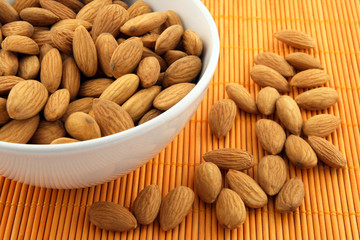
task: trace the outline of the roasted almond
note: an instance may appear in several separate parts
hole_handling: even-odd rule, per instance
[[[174,62],[179,59],[188,55],[186,53],[179,50],[170,50],[165,53],[164,58],[166,62],[169,66]]]
[[[130,15],[130,20],[129,20],[124,24],[120,27],[120,31],[125,34],[129,36],[139,36],[144,34],[160,26],[166,21],[167,17],[166,13],[160,12],[152,12],[150,13],[143,14],[133,18],[132,19]]]
[[[313,48],[317,45],[316,44],[315,40],[309,35],[303,32],[296,30],[280,30],[274,34],[274,37],[290,46],[295,47],[293,48],[308,49]]]
[[[0,76],[12,76],[16,75],[18,71],[19,65],[18,57],[13,53],[9,51],[2,49],[0,49]]]
[[[95,0],[88,3],[79,11],[76,16],[76,19],[79,19],[84,20],[92,24],[94,21],[94,20],[100,9],[107,5],[112,4],[112,0]]]
[[[295,98],[296,103],[302,108],[306,110],[320,110],[328,108],[335,104],[338,100],[338,95],[336,90],[332,88],[326,87],[322,87],[320,88],[316,88],[302,93]]]
[[[8,94],[13,87],[17,84],[22,81],[24,81],[24,79],[16,76],[0,76],[0,95]]]
[[[155,57],[147,57],[143,59],[142,59],[139,64],[137,70],[137,75],[139,76],[141,85],[144,88],[150,87],[154,85],[157,81],[159,77],[160,71],[160,65],[158,61]]]
[[[260,112],[265,115],[270,115],[274,113],[275,112],[276,102],[280,97],[280,95],[278,91],[274,88],[270,87],[266,87],[264,88],[263,88],[258,92],[256,100],[256,104],[259,111]]]
[[[19,67],[17,75],[23,78],[24,79],[36,79],[37,75],[38,76],[40,69],[40,63],[39,58],[35,55],[28,55],[21,57],[19,61]]]
[[[94,98],[90,97],[86,97],[74,101],[70,103],[64,114],[62,118],[62,121],[65,122],[66,120],[72,113],[79,112],[89,113],[92,108]]]
[[[322,85],[326,83],[330,78],[328,74],[323,70],[319,69],[307,69],[309,70],[302,71],[298,73],[294,76],[293,77],[289,83],[291,87],[292,86],[300,88],[308,88],[317,87]]]
[[[80,141],[72,138],[64,137],[60,137],[62,138],[58,138],[52,141],[50,144],[62,144],[69,143],[78,142]]]
[[[300,52],[295,52],[297,53],[292,53],[287,55],[285,58],[292,66],[299,70],[316,69],[323,69],[323,67],[320,62],[319,60],[308,54]]]
[[[151,184],[153,185],[149,185],[139,192],[139,193],[133,203],[132,207],[132,211],[137,220],[138,224],[143,224],[145,225],[150,224],[154,221],[158,214],[160,209],[161,201],[161,194],[159,186],[155,184]]]
[[[0,3],[0,22],[2,23],[6,23],[15,21],[19,20],[19,16],[17,11],[6,1],[5,0],[1,0]]]
[[[289,135],[285,143],[285,150],[286,154],[290,161],[292,163],[296,166],[302,168],[311,168],[317,165],[317,158],[315,153],[311,147],[305,140],[298,136],[294,135]]]
[[[191,83],[180,83],[171,86],[165,89],[158,94],[154,100],[153,104],[155,108],[165,111],[167,110],[183,99],[195,86],[195,84]]]
[[[261,119],[256,122],[256,134],[259,141],[263,149],[268,152],[272,154],[277,154],[281,152],[283,148],[286,139],[286,135],[284,130],[283,129],[279,124],[272,120],[266,119]]]
[[[254,63],[258,65],[264,65],[273,69],[278,72],[283,76],[286,77],[290,77],[294,75],[295,75],[295,71],[293,67],[281,56],[277,54],[270,52],[262,52],[264,53],[259,53],[254,59]]]
[[[204,160],[208,162],[211,162],[215,164],[220,168],[222,169],[226,169],[245,170],[253,167],[254,165],[254,156],[249,153],[245,151],[235,148],[224,148],[220,149],[216,149],[208,152],[203,155]]]
[[[272,87],[279,91],[280,93],[284,93],[289,91],[290,89],[289,83],[287,81],[281,74],[269,67],[262,65],[257,65],[253,66],[250,72],[251,77],[255,83],[256,83],[262,87],[268,87],[266,86]]]
[[[44,57],[41,63],[40,78],[41,82],[47,89],[50,93],[52,93],[56,91],[60,85],[62,78],[62,61],[60,53],[55,47],[54,49],[50,50]]]
[[[222,188],[222,176],[219,168],[213,163],[209,162],[205,162],[196,167],[194,175],[194,185],[198,195],[199,195],[200,199],[206,203],[211,203],[215,201]]]
[[[65,113],[69,105],[70,99],[70,94],[68,90],[66,89],[61,89],[54,92],[54,93],[50,95],[44,109],[44,115],[46,120],[49,121],[55,121],[61,118]]]
[[[304,134],[308,136],[313,136],[324,137],[331,134],[334,131],[338,128],[341,122],[341,118],[328,114],[321,114],[310,118],[304,123],[303,130]]]
[[[230,83],[226,85],[226,91],[229,97],[235,102],[238,107],[246,112],[253,114],[259,114],[256,103],[254,99],[250,94],[246,88],[245,88],[241,85],[237,83]]]
[[[216,102],[211,108],[209,112],[208,119],[208,123],[212,134],[218,138],[221,138],[225,136],[231,129],[233,125],[236,115],[237,109],[236,105],[233,100],[229,99],[224,99]]]
[[[139,1],[135,1],[127,10],[129,13],[129,19],[148,13],[151,13],[152,11],[151,7],[145,2],[141,0],[137,0]]]
[[[1,47],[5,50],[24,54],[35,55],[39,54],[39,47],[37,43],[32,39],[28,37],[16,35],[11,35],[13,36],[6,37],[1,44]]]
[[[50,35],[53,45],[60,50],[60,51],[69,55],[71,55],[73,51],[73,45],[72,47],[74,35],[74,31],[67,29],[57,28],[50,30]]]
[[[276,102],[276,113],[284,127],[292,133],[296,135],[300,135],[302,127],[303,122],[300,110],[298,106],[294,100],[290,97],[289,96],[283,95]]]
[[[62,81],[61,86],[64,88],[69,90],[70,95],[70,99],[74,99],[77,95],[80,87],[80,72],[73,58],[72,57],[68,57],[63,63],[62,77]]]
[[[160,35],[157,40],[155,46],[155,53],[159,55],[163,55],[166,51],[175,49],[178,44],[180,41],[184,31],[181,25],[172,25],[164,30]]]
[[[117,42],[113,36],[109,33],[101,33],[97,38],[95,44],[97,51],[98,58],[99,64],[102,70],[108,77],[112,77],[113,76],[110,64],[111,58],[114,52],[118,46]]]
[[[203,48],[203,44],[201,39],[197,33],[189,29],[188,29],[183,33],[182,40],[183,48],[187,54],[192,55],[200,56],[202,53]]]
[[[98,138],[102,137],[101,136],[101,132],[99,126],[93,117],[83,112],[74,112],[67,118],[65,122],[65,126],[67,133],[71,135],[74,138],[80,140],[88,140]]]
[[[287,212],[296,210],[301,204],[304,198],[305,192],[304,185],[302,181],[298,178],[292,178],[286,182],[281,190],[277,196],[275,200],[275,209],[278,211],[283,212]]]
[[[52,12],[61,19],[63,20],[66,19],[73,19],[76,17],[76,13],[72,10],[59,2],[51,0],[39,0],[41,7],[48,10]]]
[[[105,89],[113,83],[113,80],[108,78],[96,78],[98,79],[93,79],[83,82],[80,87],[78,95],[82,97],[98,97],[103,93]]]
[[[162,115],[162,111],[161,111],[157,109],[152,109],[150,110],[146,113],[143,115],[143,117],[139,120],[138,125],[142,124],[160,115],[161,113]]]
[[[49,144],[54,140],[61,137],[63,137],[67,134],[61,121],[55,121],[51,122],[43,120],[44,121],[40,121],[39,125],[36,131],[30,140],[30,143],[35,144]]]
[[[66,29],[70,30],[75,31],[76,28],[81,25],[82,26],[86,28],[87,30],[91,30],[93,24],[85,20],[79,19],[66,19],[58,22],[53,25],[52,24],[51,30],[58,29]]]
[[[167,16],[166,23],[165,21],[164,25],[166,28],[173,25],[179,25],[183,26],[180,18],[175,11],[171,10],[169,10],[165,11],[165,12]]]
[[[0,96],[0,126],[6,123],[10,120],[10,117],[7,112],[6,108],[6,104],[7,100],[5,98],[1,98]]]
[[[36,115],[31,118],[30,118],[23,120],[12,120],[0,128],[0,141],[8,142],[13,143],[19,143],[26,144],[31,138],[35,132],[39,124],[40,119],[39,115]]]
[[[38,26],[48,26],[55,23],[60,20],[60,18],[52,12],[46,9],[37,7],[31,7],[23,9],[20,13],[19,12],[21,19],[22,19],[28,22],[33,25]]]
[[[5,37],[13,35],[19,35],[29,37],[31,37],[34,31],[34,29],[32,25],[29,22],[25,21],[13,21],[15,22],[10,22],[2,26],[2,28],[1,28],[3,36]]]

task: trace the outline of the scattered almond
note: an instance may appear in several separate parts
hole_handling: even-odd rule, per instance
[[[280,95],[278,91],[274,88],[270,87],[265,87],[260,90],[257,95],[256,102],[257,108],[259,111],[260,112],[265,115],[270,115],[274,113],[275,112],[276,102],[280,97]]]
[[[284,58],[277,54],[270,52],[264,52],[259,54],[254,58],[254,63],[258,65],[264,65],[275,70],[285,77],[290,77],[296,74],[294,69]]]
[[[330,78],[328,74],[324,71],[320,69],[307,69],[309,70],[305,70],[298,73],[294,76],[293,77],[290,82],[290,86],[292,86],[300,88],[308,88],[317,87],[322,85],[326,83]]]
[[[316,69],[323,69],[323,67],[320,62],[319,60],[308,54],[300,52],[295,52],[297,53],[292,53],[287,55],[285,58],[292,66],[299,70]]]
[[[292,163],[296,166],[302,168],[311,168],[316,166],[318,161],[316,155],[314,151],[311,147],[305,140],[298,136],[294,135],[291,135],[287,137],[285,144],[285,152],[291,163]]]
[[[306,110],[320,110],[328,108],[335,104],[338,100],[338,95],[336,90],[332,88],[326,87],[322,87],[320,88],[316,88],[302,93],[295,98],[296,103],[302,108]]]
[[[289,83],[287,81],[281,74],[269,67],[262,65],[256,65],[251,69],[250,73],[251,77],[255,83],[262,87],[268,87],[266,86],[272,87],[279,91],[280,93],[284,93],[289,91],[290,89]]]
[[[194,175],[194,185],[198,195],[199,195],[200,199],[206,203],[211,203],[215,201],[222,187],[222,176],[219,168],[213,163],[209,162],[205,162],[196,167]]]
[[[280,30],[274,34],[274,37],[290,46],[297,48],[304,49],[310,49],[315,47],[316,43],[314,39],[309,35],[303,32],[296,30]]]
[[[277,115],[279,118],[281,122],[285,127],[288,130],[292,133],[296,135],[300,135],[302,127],[303,122],[300,110],[298,106],[294,100],[290,97],[285,95],[279,98],[276,102],[276,109]]]
[[[153,185],[149,185],[139,192],[132,206],[132,211],[137,220],[138,224],[143,224],[145,225],[150,224],[154,221],[158,214],[160,209],[161,201],[161,195],[160,188],[155,184],[151,184]]]
[[[233,148],[223,148],[221,149],[216,149],[208,152],[203,155],[204,160],[208,162],[211,162],[215,164],[220,168],[222,169],[226,169],[245,170],[253,167],[254,165],[254,156],[249,153],[245,151],[239,149]]]
[[[328,114],[321,114],[310,118],[304,123],[303,130],[304,134],[308,136],[313,136],[324,137],[329,135],[338,128],[341,122],[341,119],[335,116]]]
[[[292,178],[285,183],[283,187],[279,193],[276,197],[275,202],[275,209],[278,211],[283,212],[287,212],[296,210],[301,204],[304,198],[305,191],[303,182],[298,178]]]
[[[225,136],[229,132],[233,125],[236,115],[237,109],[236,105],[233,100],[227,99],[222,99],[224,100],[220,100],[213,105],[210,110],[208,117],[208,121],[210,129],[213,135],[217,137],[217,138],[221,138]]]
[[[246,112],[253,114],[259,114],[256,103],[254,99],[250,94],[247,89],[242,86],[242,85],[235,83],[230,83],[226,85],[226,91],[229,97],[235,102],[238,107]]]
[[[266,119],[261,119],[256,122],[256,134],[259,141],[263,149],[268,152],[272,154],[277,154],[281,152],[283,148],[286,139],[286,135],[284,130],[283,129],[279,124],[272,120]]]

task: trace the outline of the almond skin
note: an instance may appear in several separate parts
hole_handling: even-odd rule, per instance
[[[80,87],[79,92],[79,96],[86,97],[98,97],[103,93],[105,89],[113,83],[113,80],[108,78],[96,78],[98,79],[93,79],[83,82]]]
[[[109,33],[101,33],[97,38],[95,44],[97,51],[98,58],[99,64],[102,70],[108,77],[112,77],[113,75],[110,64],[111,58],[114,52],[118,46],[118,44],[114,37]]]
[[[62,118],[62,121],[65,122],[66,120],[72,113],[79,112],[89,113],[92,108],[92,106],[94,98],[90,97],[85,97],[71,102],[66,110]]]
[[[5,98],[1,98],[0,96],[0,126],[6,123],[10,120],[10,117],[7,112],[6,108],[6,104],[7,100]]]
[[[69,55],[71,55],[73,51],[73,45],[72,47],[74,35],[74,31],[67,29],[55,29],[57,28],[50,30],[50,35],[53,45],[60,50],[60,51]]]
[[[26,144],[31,138],[35,132],[39,124],[40,119],[39,115],[36,115],[31,118],[30,118],[23,120],[12,120],[0,128],[0,141],[8,142],[13,143],[19,143]]]
[[[169,109],[184,98],[195,86],[195,84],[191,83],[180,83],[171,86],[165,89],[158,94],[154,100],[153,105],[157,109],[165,111]]]
[[[3,28],[1,28],[3,36],[5,37],[13,35],[19,35],[29,37],[31,37],[34,31],[34,30],[33,26],[29,23],[25,21],[15,21],[6,24],[1,27]]]
[[[256,65],[251,69],[250,73],[252,80],[260,86],[263,87],[268,87],[266,86],[272,87],[279,91],[280,93],[284,93],[289,91],[290,89],[289,83],[287,81],[281,74],[271,68],[268,67],[263,65]]]
[[[199,195],[200,199],[206,203],[211,203],[215,201],[222,187],[222,176],[219,168],[213,163],[209,162],[205,162],[201,164],[195,169],[194,178],[194,185],[198,195]]]
[[[130,19],[147,13],[151,13],[152,11],[151,7],[145,2],[141,0],[137,0],[139,1],[135,1],[127,10],[129,13],[129,17]]]
[[[267,195],[253,178],[242,172],[234,170],[229,170],[227,174],[226,173],[226,178],[231,189],[235,191],[242,199],[246,206],[254,208],[260,208],[266,205],[268,201]]]
[[[192,55],[201,56],[203,49],[203,44],[201,39],[197,33],[189,29],[188,29],[183,33],[182,42],[184,49],[187,54]]]
[[[74,99],[77,95],[80,87],[80,72],[76,64],[74,59],[72,57],[68,57],[63,63],[62,78],[61,86],[64,88],[68,89],[70,94],[70,99]]]
[[[308,136],[313,136],[324,137],[329,135],[338,128],[341,122],[341,119],[335,116],[328,114],[319,114],[309,119],[304,123],[303,130],[304,134]]]
[[[317,87],[322,85],[326,83],[330,78],[328,74],[324,71],[320,69],[307,69],[309,70],[305,70],[298,73],[294,76],[293,77],[290,82],[290,86],[292,86],[300,88],[308,88]]]
[[[273,69],[278,72],[283,76],[286,77],[290,77],[296,74],[294,69],[284,58],[277,54],[270,52],[262,52],[264,53],[259,53],[254,59],[254,63],[258,65],[264,65]]]
[[[112,231],[120,231],[118,232],[128,231],[137,227],[137,222],[135,218],[131,212],[127,209],[115,203],[99,201],[92,204],[89,209],[87,214],[89,219],[91,223],[100,228],[105,230]]]
[[[15,35],[11,35],[13,36],[6,37],[1,44],[1,47],[5,50],[24,54],[35,55],[39,54],[39,47],[37,43],[32,39],[24,36]]]
[[[259,112],[255,101],[246,88],[245,89],[242,85],[235,83],[230,83],[226,85],[226,91],[230,98],[231,99],[235,102],[238,107],[246,112],[253,114],[258,114]]]
[[[0,75],[3,76],[13,76],[17,74],[19,66],[19,61],[17,55],[9,51],[3,50],[5,49],[0,49]]]
[[[215,164],[220,168],[222,169],[226,169],[245,170],[253,167],[254,165],[254,156],[249,153],[245,151],[239,149],[233,148],[223,148],[221,149],[216,149],[208,152],[203,155],[204,160],[208,162],[211,162]]]
[[[19,13],[21,18],[22,19],[30,23],[35,26],[48,26],[57,22],[61,19],[56,15],[50,11],[46,9],[37,7],[30,7],[24,9]]]
[[[40,78],[41,81],[51,94],[57,90],[61,83],[62,77],[62,61],[60,53],[55,47],[54,49],[50,50],[44,57],[41,63]]]
[[[65,113],[68,107],[70,100],[70,94],[68,90],[66,89],[61,89],[54,92],[54,93],[50,95],[44,109],[44,115],[46,120],[49,121],[55,121],[61,118]]]
[[[166,231],[173,229],[183,221],[190,211],[192,207],[194,201],[195,195],[192,189],[184,186],[178,186],[169,192],[162,201],[161,203],[159,219],[160,225],[163,230]]]
[[[309,35],[303,32],[301,32],[297,30],[280,30],[274,34],[274,37],[290,46],[294,47],[295,48],[306,49],[310,49],[316,47],[316,43],[314,39]]]
[[[77,19],[84,20],[92,24],[94,21],[94,20],[100,9],[104,8],[103,7],[112,3],[112,0],[94,0],[87,4],[77,13],[76,18]]]
[[[36,79],[37,75],[38,76],[40,69],[40,62],[38,57],[34,55],[26,55],[28,56],[23,56],[19,61],[19,63],[18,76],[22,77],[24,79]]]
[[[328,108],[335,104],[338,100],[338,95],[336,90],[332,88],[326,87],[322,87],[320,88],[316,88],[302,93],[295,98],[296,103],[302,108],[306,110],[320,110]]]
[[[272,196],[278,193],[284,184],[286,180],[287,174],[287,169],[285,161],[279,156],[275,155],[265,155],[261,160],[258,166],[257,172],[258,182],[262,188],[268,195]]]
[[[156,83],[159,77],[160,71],[160,65],[158,61],[155,57],[147,57],[143,59],[142,59],[139,64],[137,70],[137,75],[139,76],[141,85],[144,88],[150,87]]]
[[[41,7],[48,10],[52,12],[56,15],[61,19],[63,20],[66,19],[74,19],[76,16],[75,12],[73,11],[69,8],[59,2],[51,0],[39,0]]]
[[[9,93],[12,88],[17,84],[22,81],[24,81],[24,79],[16,76],[0,76],[0,95],[4,95]]]
[[[125,34],[129,36],[139,36],[144,34],[160,26],[166,21],[167,17],[166,13],[160,12],[152,12],[150,13],[142,14],[127,21],[124,25],[120,27],[120,31]]]
[[[10,117],[17,120],[22,120],[30,118],[38,114],[43,108],[48,98],[48,92],[44,85],[37,81],[33,80],[25,80],[27,81],[22,81],[15,85],[11,90],[8,96],[7,105],[7,110]]]
[[[35,144],[49,144],[54,140],[61,137],[63,137],[67,134],[61,121],[55,121],[51,122],[47,121],[40,121],[39,125],[36,131],[32,137],[30,141],[30,143]]]
[[[0,22],[4,24],[10,22],[16,21],[19,20],[18,12],[6,1],[5,0],[1,0],[0,3]]]
[[[297,53],[292,53],[287,55],[285,58],[292,66],[299,70],[316,69],[323,69],[323,67],[320,62],[319,60],[308,54],[300,52],[295,52]]]
[[[281,190],[277,196],[275,200],[275,209],[278,211],[282,212],[286,212],[295,211],[301,204],[304,198],[305,192],[304,185],[302,181],[298,178],[292,178],[286,182]]]
[[[287,156],[292,163],[296,166],[302,168],[311,168],[316,166],[317,164],[317,159],[316,155],[314,151],[308,143],[300,137],[295,135],[289,135],[285,143],[285,151]]]
[[[308,142],[313,149],[320,160],[331,167],[338,168],[345,167],[347,162],[344,156],[335,146],[325,139],[320,137],[314,136],[309,136],[308,141]]]
[[[220,100],[213,105],[210,110],[208,117],[208,123],[212,134],[218,138],[221,138],[227,135],[227,134],[231,129],[233,125],[236,115],[237,109],[236,105],[233,100],[229,99],[222,99],[224,100]]]
[[[98,138],[102,137],[101,136],[101,132],[99,126],[93,117],[83,112],[76,112],[74,113],[73,113],[66,119],[65,124],[66,131],[74,138],[78,140],[88,140]]]
[[[285,127],[288,130],[292,133],[296,135],[300,135],[302,127],[303,122],[300,109],[296,103],[291,97],[284,95],[279,98],[276,102],[276,111],[279,118],[281,122]]]
[[[274,113],[275,112],[276,102],[280,97],[280,95],[278,91],[274,88],[270,87],[266,87],[264,88],[263,88],[258,92],[256,100],[256,104],[259,111],[260,112],[265,115],[270,115]]]
[[[74,139],[66,137],[60,137],[62,138],[58,138],[52,141],[50,144],[63,144],[68,143],[79,142],[79,140]]]
[[[155,49],[155,53],[159,55],[163,55],[166,51],[175,49],[178,44],[180,41],[184,31],[181,25],[172,25],[163,31],[158,38],[156,42]]]
[[[132,206],[132,211],[137,220],[138,224],[143,224],[145,225],[150,224],[154,221],[158,214],[160,209],[161,201],[161,194],[159,186],[155,184],[151,184],[153,185],[149,185],[139,192]]]
[[[272,154],[277,154],[281,152],[283,148],[286,139],[286,135],[284,130],[283,129],[279,124],[272,120],[266,119],[261,119],[256,122],[256,134],[259,141],[263,149],[268,152]]]
[[[157,109],[153,109],[149,110],[146,114],[142,115],[144,116],[139,120],[138,125],[139,125],[151,120],[152,119],[160,115],[161,113],[162,115],[162,111],[161,111]]]

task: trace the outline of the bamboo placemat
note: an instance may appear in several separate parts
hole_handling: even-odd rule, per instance
[[[178,239],[301,239],[359,239],[360,217],[360,173],[359,162],[360,136],[359,132],[360,110],[360,68],[360,5],[358,0],[251,0],[247,1],[225,0],[204,0],[218,27],[221,43],[221,52],[218,66],[208,91],[201,105],[191,120],[176,138],[158,155],[141,168],[117,180],[90,188],[71,190],[54,190],[29,186],[0,176],[0,239]],[[341,127],[327,139],[336,145],[347,158],[347,167],[336,170],[321,164],[311,170],[300,170],[289,164],[289,177],[297,176],[302,179],[305,185],[305,198],[300,208],[293,213],[281,214],[274,211],[274,203],[272,197],[266,207],[256,210],[248,209],[246,223],[236,230],[226,230],[219,226],[216,220],[214,205],[205,204],[196,198],[191,212],[183,223],[173,230],[165,233],[160,229],[157,221],[149,226],[143,226],[127,233],[117,233],[102,231],[89,223],[86,214],[87,210],[92,203],[99,200],[113,201],[129,208],[139,191],[148,185],[154,183],[160,186],[163,196],[177,185],[186,185],[193,188],[194,169],[203,161],[202,154],[213,149],[228,147],[236,147],[248,151],[254,155],[256,163],[254,168],[248,171],[249,176],[256,176],[257,163],[264,153],[257,141],[255,133],[255,121],[261,117],[247,114],[241,111],[237,113],[236,121],[230,133],[223,139],[219,140],[212,136],[208,128],[207,115],[210,107],[219,99],[227,98],[224,85],[230,82],[238,82],[244,85],[254,97],[260,89],[250,78],[249,73],[255,55],[263,51],[270,51],[284,55],[294,51],[271,36],[279,29],[295,29],[310,33],[317,41],[317,48],[307,52],[319,59],[331,77],[327,86],[337,89],[339,100],[336,105],[321,113],[329,113],[342,118]],[[301,111],[304,121],[317,113],[315,111]],[[290,95],[295,96],[304,90],[293,89]]]

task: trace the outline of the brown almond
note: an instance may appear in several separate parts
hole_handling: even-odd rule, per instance
[[[265,155],[260,161],[257,171],[258,183],[262,188],[268,195],[272,196],[278,193],[283,186],[286,180],[287,174],[287,167],[285,162],[280,156],[274,155]]]
[[[139,192],[139,193],[133,203],[132,207],[132,211],[137,220],[139,224],[143,224],[145,225],[153,223],[159,212],[161,203],[161,194],[159,186],[155,184],[151,184],[153,185],[149,185]]]
[[[274,88],[270,87],[266,87],[264,88],[263,88],[258,92],[256,100],[257,107],[259,111],[260,112],[265,115],[270,115],[274,113],[275,112],[276,102],[280,97],[280,95],[278,91]]]
[[[30,140],[30,143],[35,144],[49,144],[54,140],[58,138],[63,137],[67,134],[65,130],[62,122],[60,121],[48,122],[50,121],[40,121],[39,125],[36,131]]]
[[[140,37],[143,43],[143,46],[149,48],[154,49],[155,47],[156,42],[160,35],[159,34],[150,32],[151,33],[148,33]]]
[[[13,87],[17,84],[22,81],[24,81],[24,79],[16,76],[0,76],[0,95],[4,95],[8,94]]]
[[[60,53],[55,47],[54,49],[50,50],[44,57],[41,63],[40,77],[41,83],[43,83],[50,93],[52,93],[56,91],[60,85],[62,78],[62,61]]]
[[[44,44],[40,47],[39,60],[41,64],[43,58],[48,52],[54,48],[53,46],[47,43]]]
[[[166,231],[173,229],[183,221],[190,211],[192,207],[194,201],[195,195],[192,189],[184,186],[178,186],[169,192],[161,202],[160,212],[160,216],[159,220],[161,228]]]
[[[167,110],[183,99],[195,86],[195,84],[191,83],[180,83],[171,86],[165,89],[158,94],[154,100],[153,104],[155,108],[165,111]]]
[[[290,97],[285,95],[282,95],[276,102],[276,111],[278,118],[279,116],[280,121],[284,126],[284,127],[292,133],[296,135],[300,135],[302,127],[303,122],[300,109],[299,108],[295,101]]]
[[[18,71],[19,65],[18,57],[13,53],[9,51],[2,49],[0,49],[0,76],[12,76],[16,75]]]
[[[101,132],[99,126],[93,117],[83,112],[74,112],[66,119],[65,124],[66,131],[74,138],[81,141],[93,139],[102,137],[101,136]]]
[[[53,25],[52,24],[51,30],[58,29],[66,29],[70,30],[75,31],[76,28],[81,25],[82,26],[86,28],[87,30],[91,30],[93,24],[85,20],[79,19],[66,19],[64,20],[58,21],[58,22]]]
[[[259,141],[263,149],[268,152],[272,154],[277,154],[281,152],[283,148],[286,139],[286,135],[284,130],[283,129],[279,124],[272,120],[266,119],[261,119],[256,122],[256,134]]]
[[[25,54],[35,55],[39,54],[39,47],[37,43],[32,39],[24,36],[15,35],[11,35],[13,36],[6,37],[1,44],[1,46],[4,50]]]
[[[0,126],[6,123],[10,120],[10,117],[7,112],[6,105],[7,100],[5,98],[1,98],[0,96]]]
[[[281,74],[271,68],[268,67],[263,65],[257,65],[253,66],[250,73],[252,80],[260,86],[263,87],[268,87],[266,86],[272,87],[279,91],[280,93],[284,93],[289,91],[290,89],[289,83],[287,81]]]
[[[205,162],[196,167],[194,175],[194,185],[198,195],[199,195],[200,199],[206,203],[213,203],[216,199],[222,188],[222,176],[220,170],[216,164],[209,162]]]
[[[296,166],[302,168],[311,168],[317,165],[317,158],[315,153],[311,147],[305,140],[298,136],[294,135],[289,135],[285,143],[285,150],[286,154],[290,161],[291,162]]]
[[[310,136],[309,135],[308,142],[315,152],[318,158],[323,162],[331,167],[338,168],[340,168],[346,166],[347,162],[343,154],[331,143],[325,139],[320,137],[314,136]]]
[[[338,100],[338,95],[336,90],[332,88],[326,87],[320,87],[322,88],[317,88],[304,92],[297,96],[295,98],[296,103],[302,108],[306,110],[320,110],[328,108],[335,104]]]
[[[151,13],[152,11],[151,7],[145,2],[141,0],[137,0],[139,1],[135,1],[127,10],[129,13],[129,19],[148,13]]]
[[[53,24],[59,21],[60,19],[59,17],[52,12],[46,9],[38,7],[30,7],[24,9],[19,13],[21,18],[22,19],[28,22],[33,25],[38,26],[48,26]]]
[[[57,28],[50,30],[50,34],[51,40],[54,46],[60,50],[62,52],[66,54],[71,55],[73,51],[73,45],[72,47],[74,35],[74,31],[67,29]]]
[[[165,53],[166,51],[175,49],[176,47],[180,41],[184,31],[181,25],[172,25],[164,30],[157,39],[155,47],[155,52],[156,54],[161,55]]]
[[[95,44],[97,51],[98,58],[99,64],[102,70],[108,77],[112,77],[113,76],[110,64],[111,58],[114,52],[118,46],[117,42],[113,36],[109,33],[101,33],[97,38]]]
[[[69,105],[70,101],[70,94],[68,90],[66,89],[61,89],[54,92],[54,93],[50,95],[44,109],[44,115],[46,120],[49,121],[55,121],[61,118],[65,113]]]
[[[80,11],[84,6],[84,5],[81,1],[77,0],[56,0],[72,10],[76,13]]]
[[[274,37],[290,46],[294,47],[295,48],[306,49],[310,49],[316,47],[316,43],[314,39],[309,35],[303,32],[296,30],[292,30],[288,29],[290,30],[281,30],[275,33]]]
[[[87,4],[77,13],[76,18],[77,19],[85,20],[86,21],[92,24],[94,21],[94,20],[100,9],[107,5],[112,4],[112,0],[95,0]]]
[[[22,77],[24,79],[36,79],[37,75],[38,76],[40,69],[40,63],[39,58],[35,55],[30,55],[26,56],[23,56],[19,61],[19,65],[18,76]]]
[[[141,85],[143,88],[147,88],[153,86],[157,81],[159,77],[160,71],[160,65],[158,61],[155,57],[148,57],[141,60],[137,68],[137,75],[139,76]]]
[[[246,88],[245,88],[241,85],[237,83],[230,83],[226,85],[226,91],[229,97],[235,102],[238,107],[246,112],[253,114],[258,114],[259,112],[255,101]]]
[[[113,4],[117,4],[121,6],[127,10],[129,8],[128,4],[120,0],[113,0]]]
[[[65,122],[66,120],[72,113],[79,112],[89,113],[92,108],[94,98],[90,97],[86,97],[74,101],[70,103],[64,114],[62,118],[62,121]]]
[[[143,50],[142,59],[148,57],[155,57],[159,62],[161,69],[161,71],[166,71],[166,70],[168,66],[167,64],[162,57],[161,57],[155,53],[150,49],[146,47],[143,47]]]
[[[226,169],[245,170],[253,167],[254,165],[254,156],[249,153],[245,151],[239,149],[233,148],[223,148],[221,149],[216,149],[208,152],[203,155],[204,160],[208,162],[211,162],[215,164],[220,168],[222,169]]]
[[[307,69],[309,70],[302,71],[298,73],[294,76],[293,77],[289,83],[291,87],[292,86],[300,88],[308,88],[317,87],[322,85],[326,83],[330,78],[328,74],[324,71],[319,69]]]
[[[39,115],[36,115],[31,118],[30,118],[23,120],[12,120],[0,128],[0,141],[8,142],[13,143],[19,143],[26,144],[31,138],[35,132],[38,126],[40,119]]]
[[[35,7],[39,7],[40,5],[38,0],[15,0],[12,4],[13,8],[19,13],[24,9],[26,8]]]
[[[79,90],[79,96],[84,97],[98,97],[103,93],[105,89],[113,83],[113,80],[108,78],[96,78],[98,79],[94,79],[88,80],[82,83]]]
[[[304,134],[308,136],[313,136],[324,137],[329,135],[338,128],[341,122],[341,118],[328,114],[319,114],[309,119],[304,123],[303,130]]]
[[[166,21],[167,17],[166,13],[160,12],[150,12],[152,13],[147,13],[131,18],[126,22],[120,27],[120,31],[125,34],[129,36],[139,36],[144,34],[160,26]]]
[[[295,71],[293,67],[281,56],[277,54],[270,52],[262,52],[264,53],[259,53],[254,59],[254,63],[258,65],[264,65],[273,69],[278,72],[283,76],[286,77],[290,77],[294,75],[295,75]]]
[[[179,50],[170,50],[165,53],[164,58],[166,62],[169,66],[174,62],[179,59],[184,57],[188,55],[184,52]]]
[[[17,11],[6,1],[5,0],[1,0],[0,3],[0,22],[4,24],[7,23],[19,20],[19,16]]]
[[[190,55],[192,55],[201,56],[203,49],[203,44],[201,39],[199,35],[195,32],[191,30],[187,29],[184,33],[182,37],[182,41],[183,47],[186,53]]]
[[[286,212],[295,211],[301,204],[304,198],[305,192],[304,185],[302,181],[298,178],[292,178],[286,182],[281,190],[277,196],[275,200],[275,209],[278,211],[282,212]]]
[[[139,125],[151,120],[152,119],[160,115],[161,113],[162,115],[162,111],[161,111],[157,109],[152,109],[150,110],[146,113],[143,115],[143,117],[139,120],[138,125]]]
[[[51,38],[51,36],[50,32],[48,28],[38,27],[34,27],[34,32],[32,36],[32,40],[34,40],[38,45],[40,49],[44,44],[48,44],[53,45]]]
[[[235,102],[230,99],[224,99],[216,102],[211,108],[208,117],[208,123],[212,134],[218,138],[221,138],[227,135],[227,134],[231,129],[233,125],[236,116],[237,108]]]
[[[56,15],[61,19],[63,20],[66,19],[73,19],[76,17],[76,13],[72,10],[59,2],[51,0],[39,0],[41,7],[48,10],[52,12]]]
[[[80,87],[80,72],[73,58],[72,57],[68,57],[63,63],[62,81],[61,86],[64,88],[69,90],[70,95],[70,99],[74,99],[77,95]]]
[[[62,144],[69,143],[78,142],[80,141],[72,138],[64,137],[60,137],[62,138],[58,138],[52,141],[50,144]]]
[[[166,28],[173,25],[179,25],[183,26],[180,18],[175,11],[171,10],[169,10],[165,11],[165,12],[167,16],[167,19],[165,23],[164,24],[165,28]]]
[[[19,35],[29,37],[31,37],[34,31],[34,29],[32,25],[29,22],[25,21],[15,21],[6,24],[1,27],[3,28],[1,28],[3,36],[5,37],[13,35]]]
[[[297,53],[292,53],[287,55],[285,58],[292,66],[299,70],[316,69],[323,69],[323,67],[320,62],[319,60],[308,54],[300,52],[295,52]]]

